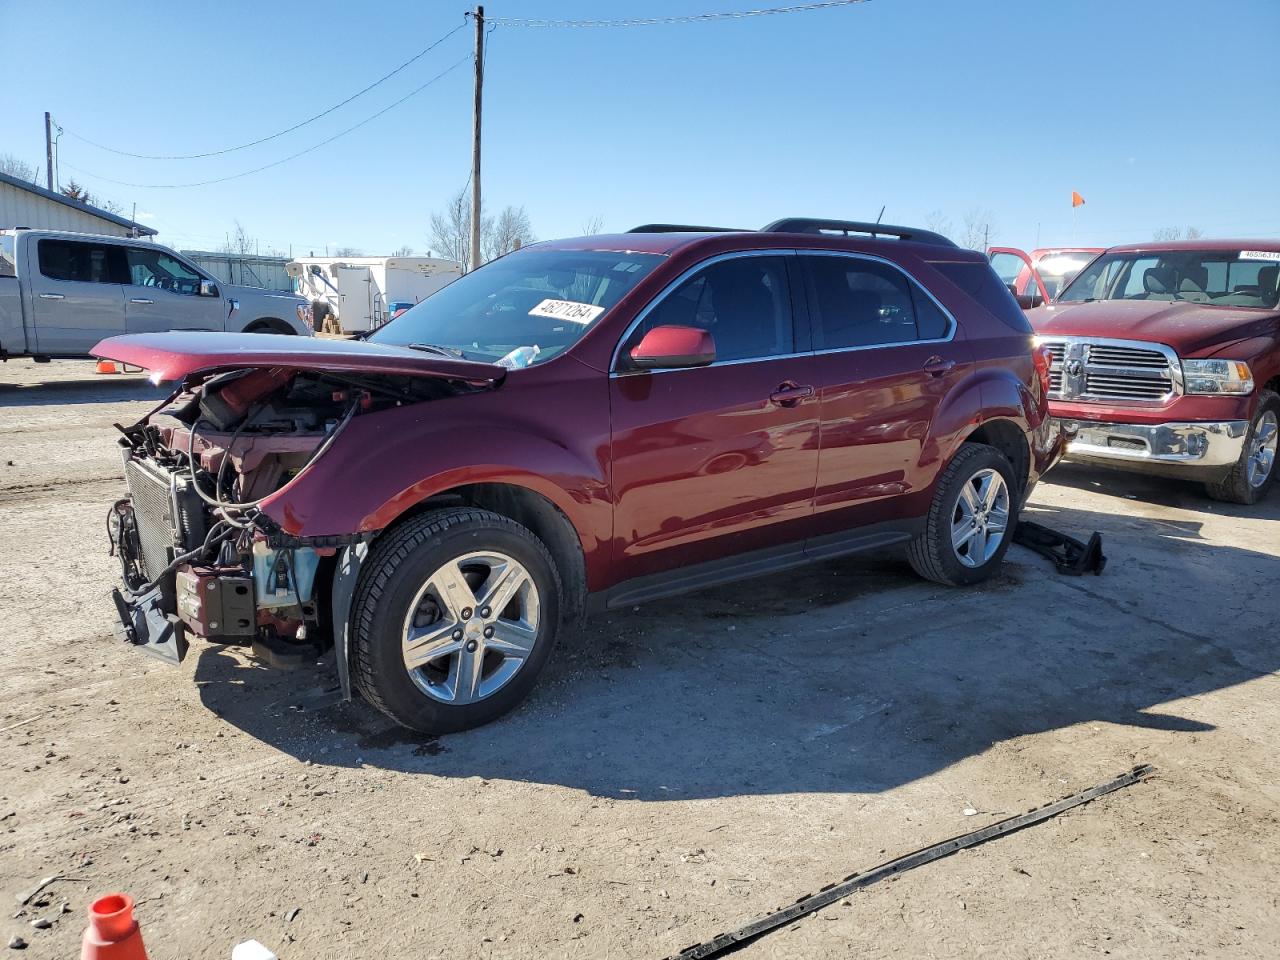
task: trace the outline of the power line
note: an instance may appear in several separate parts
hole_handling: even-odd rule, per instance
[[[242,144],[218,150],[190,155],[150,155],[130,152],[107,146],[67,130],[66,135],[108,152],[137,159],[160,160],[191,160],[223,155],[265,143],[295,131],[330,114],[372,90],[419,60],[466,26],[465,17],[464,22],[379,79],[352,95],[317,114],[276,133]]]
[[[116,180],[67,164],[69,168],[95,179],[118,185],[142,189],[172,189],[204,186],[234,180],[278,166],[307,154],[336,140],[376,119],[420,93],[464,64],[471,62],[472,56],[468,54],[420,86],[376,113],[336,134],[305,149],[277,161],[229,176],[187,183],[147,184]]]
[[[822,2],[812,2],[785,6],[737,11],[658,17],[623,19],[602,19],[564,20],[537,18],[516,18],[486,17],[486,22],[501,26],[537,28],[592,28],[627,27],[691,23],[796,13],[848,6],[869,2],[869,0],[822,0]]]

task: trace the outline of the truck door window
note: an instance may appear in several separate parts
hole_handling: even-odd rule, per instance
[[[104,283],[119,283],[113,276],[111,249],[106,245],[98,245],[84,242],[42,239],[38,243],[38,257],[41,275],[54,280]]]
[[[161,251],[130,246],[126,251],[131,284],[138,286],[157,288],[184,295],[196,295],[199,291],[201,276],[179,261]]]

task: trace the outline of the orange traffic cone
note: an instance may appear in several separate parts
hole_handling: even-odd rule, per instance
[[[108,894],[89,905],[89,924],[83,935],[81,960],[148,960],[138,923],[133,916],[134,900],[126,894]]]
[[[98,361],[96,365],[96,373],[101,374],[117,374],[119,371],[115,363],[109,360],[102,359]]]

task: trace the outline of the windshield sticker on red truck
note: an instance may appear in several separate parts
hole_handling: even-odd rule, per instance
[[[1280,251],[1262,251],[1242,250],[1239,255],[1239,260],[1250,260],[1271,261],[1280,262]]]
[[[604,311],[604,307],[580,302],[552,299],[545,299],[529,311],[529,316],[538,316],[567,321],[584,325],[589,324]]]

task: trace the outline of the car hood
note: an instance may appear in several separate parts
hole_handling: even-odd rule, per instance
[[[1028,311],[1027,316],[1037,335],[1111,338],[1163,343],[1185,356],[1231,341],[1273,334],[1280,328],[1280,320],[1275,313],[1255,309],[1212,306],[1184,301],[1101,300],[1087,303],[1058,302]]]
[[[182,381],[192,376],[234,369],[267,367],[336,372],[436,378],[463,382],[470,385],[496,387],[504,381],[506,368],[493,364],[445,358],[404,347],[337,339],[309,338],[273,334],[174,332],[117,336],[100,341],[91,352],[94,356],[149,370],[153,382]]]

